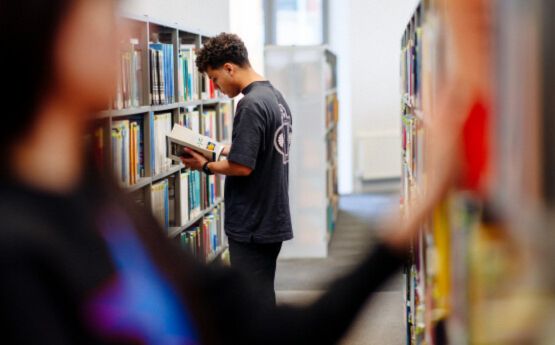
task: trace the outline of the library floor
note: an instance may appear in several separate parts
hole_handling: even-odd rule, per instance
[[[291,304],[300,304],[309,302],[319,296],[325,289],[326,283],[345,272],[356,264],[365,256],[368,246],[375,242],[376,232],[371,230],[373,225],[386,210],[398,205],[398,194],[369,194],[342,197],[340,201],[340,210],[335,234],[330,245],[330,252],[328,257],[324,259],[284,259],[278,261],[276,284],[278,303]],[[363,311],[358,320],[341,345],[396,345],[405,343],[405,334],[403,310],[403,283],[402,274],[398,273],[390,282],[374,295]]]

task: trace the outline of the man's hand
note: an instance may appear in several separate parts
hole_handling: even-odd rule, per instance
[[[188,148],[185,148],[184,151],[188,156],[189,157],[182,157],[181,159],[185,167],[189,168],[193,170],[202,171],[202,169],[204,165],[208,160],[201,154]]]
[[[223,150],[222,151],[221,155],[226,157],[229,156],[230,151],[231,149],[231,145],[225,145]]]

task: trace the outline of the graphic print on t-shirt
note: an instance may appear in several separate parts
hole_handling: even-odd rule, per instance
[[[278,104],[280,110],[282,123],[275,133],[274,140],[274,145],[276,149],[282,156],[284,165],[288,164],[289,160],[289,153],[291,144],[292,130],[292,125],[291,116],[287,112],[285,108],[282,104]]]

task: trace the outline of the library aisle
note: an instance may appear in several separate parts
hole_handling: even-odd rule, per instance
[[[375,242],[377,231],[371,228],[386,211],[397,205],[399,198],[397,194],[367,194],[342,196],[339,203],[339,211],[335,233],[330,244],[329,257],[320,259],[283,259],[278,261],[276,280],[276,287],[278,303],[287,304],[302,304],[307,303],[318,297],[325,289],[326,283],[346,272],[362,259],[367,252],[367,248]],[[405,344],[406,339],[402,304],[403,300],[403,277],[400,271],[389,284],[383,287],[375,295],[372,302],[366,305],[357,322],[343,341],[341,345],[359,345],[386,344],[390,345]]]

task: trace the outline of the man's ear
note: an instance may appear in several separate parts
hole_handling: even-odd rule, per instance
[[[225,63],[223,66],[224,70],[232,77],[235,71],[235,66],[233,64],[229,63]]]

